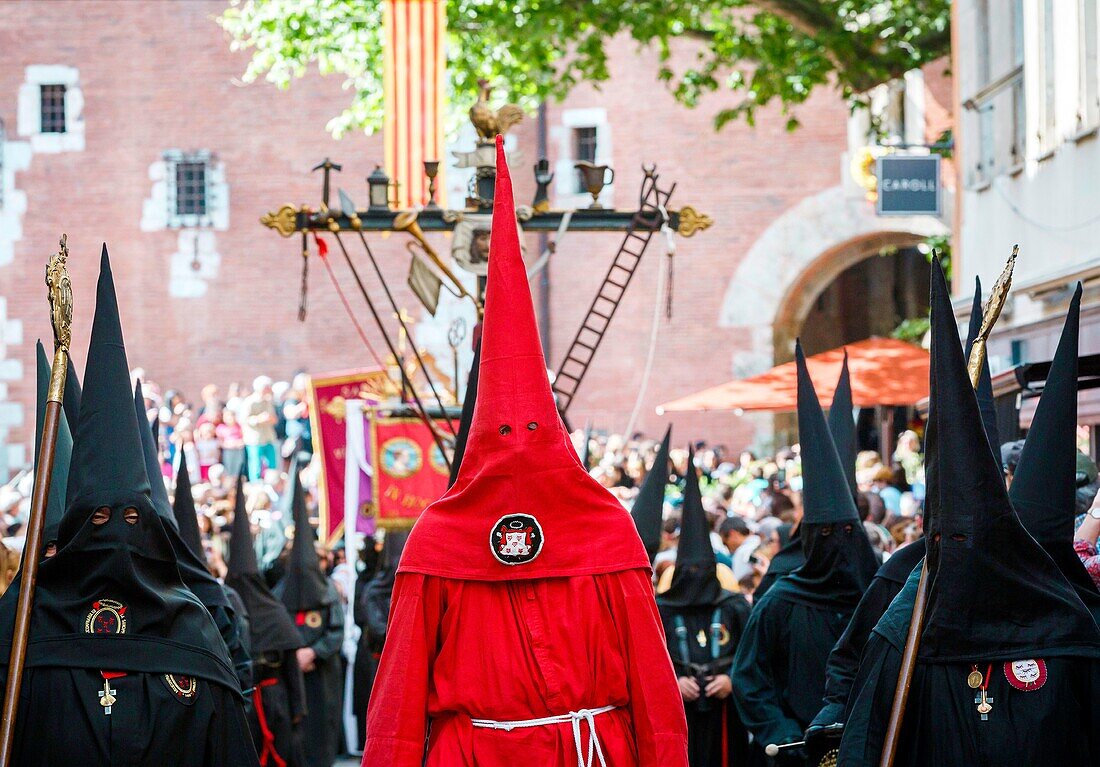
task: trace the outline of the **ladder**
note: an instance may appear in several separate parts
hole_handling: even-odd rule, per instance
[[[630,282],[651,239],[664,222],[662,207],[666,210],[668,202],[675,188],[675,183],[666,191],[657,186],[658,177],[654,166],[643,167],[645,174],[639,196],[639,206],[631,221],[621,244],[556,374],[553,387],[559,411],[564,417],[606,333]]]

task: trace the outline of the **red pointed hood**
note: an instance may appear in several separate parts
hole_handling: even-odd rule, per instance
[[[497,140],[497,175],[479,375],[479,388],[469,439],[457,481],[440,500],[428,507],[413,527],[398,570],[468,580],[515,580],[606,573],[649,567],[649,561],[631,518],[621,504],[582,468],[557,411],[547,374],[518,235],[511,182],[500,136]]]

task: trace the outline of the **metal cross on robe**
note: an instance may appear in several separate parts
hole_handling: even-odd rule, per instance
[[[978,713],[981,715],[981,721],[988,721],[990,713],[992,709],[993,697],[988,696],[985,689],[981,689],[975,696],[974,703],[976,704]]]
[[[115,694],[117,691],[110,687],[110,678],[104,678],[104,685],[102,690],[98,692],[99,698],[99,704],[104,708],[103,715],[111,715],[113,705],[116,701]]]

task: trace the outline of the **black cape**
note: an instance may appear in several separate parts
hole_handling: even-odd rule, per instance
[[[242,630],[245,624],[237,614],[237,606],[241,602],[238,594],[235,604],[227,588],[211,577],[225,600],[224,606],[220,600],[209,602],[202,596],[213,589],[205,581],[203,588],[196,591],[214,619],[229,651],[242,692],[249,690],[253,687],[251,655],[247,647],[248,641]],[[197,563],[205,560],[185,453],[182,449],[179,453],[179,464],[172,507],[172,513],[178,527],[178,537]]]
[[[88,360],[88,374],[75,437],[66,511],[58,530],[58,554],[42,563],[39,571],[14,748],[14,763],[21,765],[155,763],[167,765],[253,765],[258,763],[250,739],[241,736],[245,723],[242,702],[226,649],[209,614],[180,578],[173,550],[152,502],[130,390],[129,377],[109,262],[104,248]],[[9,590],[0,600],[0,654],[6,676],[17,590]],[[109,717],[97,691],[103,691],[103,670],[125,674],[108,680],[114,699]],[[106,507],[110,515],[103,524],[92,524],[93,512]]]
[[[1078,353],[1081,289],[1078,283],[1049,373],[1009,489],[1009,498],[1025,527],[1054,561],[1096,620],[1100,624],[1100,594],[1073,547],[1076,506],[1076,456]]]
[[[711,677],[730,674],[734,655],[749,614],[749,605],[743,596],[722,590],[716,574],[717,561],[710,539],[710,527],[702,502],[698,476],[694,468],[694,453],[689,448],[680,533],[674,573],[669,589],[656,598],[669,649],[677,676],[695,678],[702,691]],[[748,736],[731,700],[711,699],[702,694],[697,701],[685,701],[688,726],[689,761],[692,767],[742,763],[748,752]]]
[[[64,513],[66,489],[72,456],[73,442],[67,418],[60,419],[56,436],[54,461],[51,476],[50,492],[48,497],[42,541],[42,552],[44,557],[48,545],[56,542],[59,526]],[[40,450],[51,371],[51,365],[45,354],[42,344],[37,342],[37,405],[34,455],[36,466]],[[67,405],[67,392],[62,405]]]
[[[652,564],[659,551],[663,526],[663,515],[665,492],[669,477],[669,460],[671,433],[671,426],[669,426],[661,442],[653,463],[645,477],[631,509],[631,513],[640,537]]]
[[[340,653],[343,640],[345,614],[343,604],[333,584],[321,571],[315,545],[314,531],[309,521],[296,460],[291,467],[288,493],[291,497],[295,530],[286,576],[274,592],[282,601],[297,627],[303,646],[312,649],[316,655],[313,669],[303,673],[307,712],[303,727],[303,744],[307,766],[328,767],[342,748],[342,723],[343,662]]]
[[[801,528],[806,561],[797,571],[780,579],[754,606],[733,665],[734,695],[740,715],[759,745],[797,741],[822,705],[827,656],[843,632],[877,568],[877,561],[860,521],[851,490],[806,367],[800,345],[795,349],[799,375],[798,400],[799,430],[802,449],[805,512]]]
[[[458,431],[455,440],[455,446],[448,481],[448,488],[452,487],[457,478],[468,440],[477,396],[480,362],[480,342],[474,348],[474,358],[467,382],[467,388],[464,396]]]
[[[844,475],[853,495],[858,491],[855,473],[857,450],[851,386],[847,352],[845,351],[844,360],[828,416],[828,426],[843,467]],[[772,559],[754,594],[754,599],[759,600],[781,578],[792,573],[805,563],[805,555],[800,526],[793,530],[788,540]]]
[[[294,651],[304,644],[284,606],[270,591],[259,573],[245,500],[243,475],[238,475],[226,584],[238,595],[246,611],[248,623],[248,645],[253,663],[252,672],[254,685],[249,725],[257,750],[262,755],[276,753],[290,765],[304,765],[301,742],[295,725],[306,713],[304,682]]]
[[[924,538],[898,550],[879,570],[860,603],[848,626],[830,655],[826,673],[826,689],[823,708],[810,727],[825,727],[844,722],[846,707],[858,669],[861,655],[872,631],[915,567],[922,563],[927,549]],[[997,429],[989,364],[987,356],[983,361],[977,394],[981,416],[991,449],[998,445]],[[980,328],[982,317],[981,284],[977,277],[967,339],[964,348],[967,359]]]
[[[966,764],[1096,764],[1100,759],[1096,744],[1100,687],[1100,632],[1084,604],[1048,554],[1025,530],[1011,505],[992,452],[974,446],[988,441],[954,328],[949,291],[937,260],[931,276],[932,358],[927,442],[928,516],[927,568],[930,584],[926,618],[895,764],[901,767]],[[871,634],[854,686],[838,762],[843,765],[878,763],[920,572],[915,571]],[[967,677],[976,670],[982,675],[993,708],[982,721]],[[1039,676],[1030,690],[1024,682],[1032,670]]]

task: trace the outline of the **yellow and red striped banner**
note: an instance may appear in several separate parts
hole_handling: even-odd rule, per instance
[[[383,11],[386,37],[384,77],[385,118],[384,127],[386,172],[397,183],[396,199],[400,209],[428,203],[428,182],[423,165],[423,161],[444,161],[443,119],[446,57],[445,50],[445,0],[385,0]],[[436,184],[436,203],[444,205],[444,166],[442,162]]]

